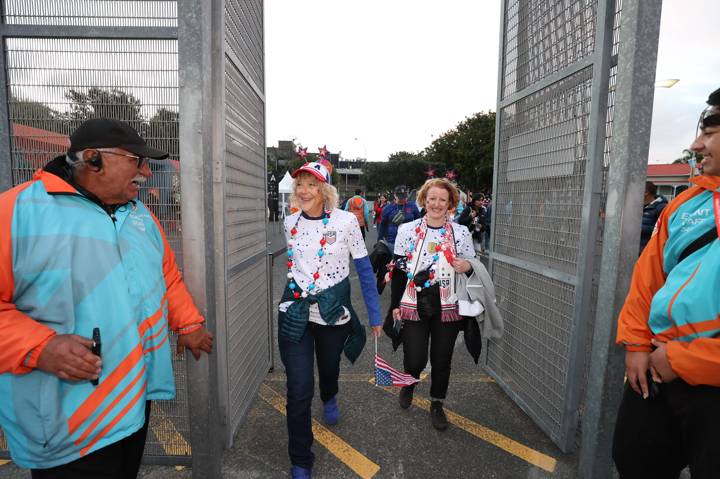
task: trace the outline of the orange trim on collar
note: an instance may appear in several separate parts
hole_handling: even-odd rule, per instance
[[[33,180],[40,180],[48,193],[78,193],[76,189],[60,177],[39,168],[33,175]]]
[[[720,176],[699,175],[695,177],[690,180],[690,182],[699,186],[707,190],[714,191],[718,191],[720,188]]]

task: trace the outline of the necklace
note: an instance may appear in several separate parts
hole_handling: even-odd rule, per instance
[[[325,254],[327,226],[329,222],[331,211],[325,210],[322,215],[323,233],[319,241],[320,247],[317,252],[318,259],[316,268],[312,276],[313,282],[307,287],[308,291],[302,291],[298,284],[294,280],[294,275],[292,271],[294,264],[293,258],[295,253],[293,249],[295,237],[298,232],[297,227],[303,213],[301,213],[290,231],[291,238],[288,244],[287,256],[288,256],[287,266],[288,270],[287,277],[289,280],[289,287],[292,292],[294,299],[305,298],[310,294],[317,294],[320,290],[317,285],[317,281],[320,277],[320,268],[322,264],[322,259]]]
[[[427,221],[424,216],[420,224],[415,228],[416,238],[413,244],[410,245],[407,257],[408,262],[406,271],[409,282],[407,287],[414,288],[418,293],[424,288],[428,288],[437,283],[436,265],[439,260],[441,252],[445,256],[449,264],[452,264],[454,257],[452,245],[452,225],[447,219],[444,226],[440,228],[439,232],[441,236],[440,242],[434,248],[431,259],[432,263],[427,267],[428,277],[422,284],[416,284],[414,280],[416,271],[422,258],[422,249],[424,245],[427,234]]]

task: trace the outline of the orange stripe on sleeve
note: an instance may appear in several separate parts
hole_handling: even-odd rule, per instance
[[[143,357],[142,345],[139,343],[112,372],[107,378],[103,380],[73,414],[68,421],[69,434],[73,434],[79,427],[83,423],[91,416],[100,405]]]
[[[140,371],[130,384],[128,384],[118,396],[104,410],[92,423],[74,443],[78,445],[85,441],[85,440],[97,426],[111,411],[128,393],[143,376],[147,368],[143,365]]]
[[[145,355],[146,354],[152,352],[158,349],[168,340],[169,336],[169,332],[166,332],[166,334],[164,338],[156,345],[148,349],[144,350]]]
[[[717,319],[710,320],[673,327],[657,335],[658,339],[664,342],[670,341],[674,339],[701,333],[718,329],[720,329],[720,315]]]
[[[127,413],[138,401],[142,397],[144,393],[146,388],[146,384],[143,384],[142,388],[136,395],[110,423],[96,436],[93,439],[87,446],[80,451],[80,455],[81,457],[87,454],[94,444],[107,434]]]
[[[141,323],[138,327],[139,334],[142,337],[146,331],[156,325],[163,315],[163,306],[167,299],[167,293],[161,300],[160,306],[157,311],[147,318],[141,322]]]
[[[166,332],[166,328],[162,327],[164,328],[160,328],[156,333],[151,336],[150,336],[147,338],[143,339],[143,346],[152,340],[159,336],[164,332]]]

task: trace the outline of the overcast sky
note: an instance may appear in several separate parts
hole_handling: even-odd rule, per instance
[[[270,147],[280,140],[294,140],[313,151],[325,143],[332,152],[341,151],[345,158],[366,157],[372,161],[383,161],[394,151],[421,151],[436,137],[476,112],[496,109],[497,73],[500,7],[500,0],[368,0],[355,2],[332,0],[266,0],[265,8],[267,142]],[[720,0],[664,0],[657,78],[680,78],[680,82],[670,89],[656,89],[650,162],[672,162],[691,141],[699,113],[709,92],[720,85],[720,56],[710,46],[720,14]]]

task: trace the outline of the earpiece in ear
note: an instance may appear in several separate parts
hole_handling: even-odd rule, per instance
[[[99,152],[95,152],[90,158],[88,161],[89,166],[90,165],[98,171],[102,168],[102,158]]]

